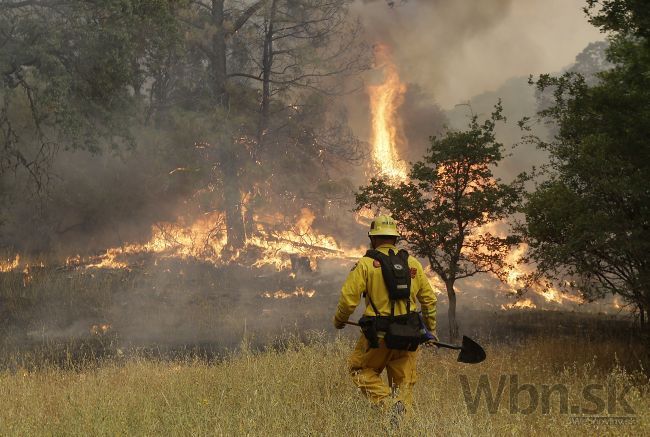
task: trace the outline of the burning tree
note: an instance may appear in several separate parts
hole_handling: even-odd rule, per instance
[[[356,196],[357,210],[365,208],[380,208],[389,211],[400,225],[402,237],[414,255],[427,259],[433,272],[444,282],[449,300],[449,332],[452,339],[458,338],[458,324],[456,320],[456,293],[454,287],[456,281],[485,272],[492,272],[503,278],[507,266],[507,256],[510,248],[518,242],[512,235],[498,236],[487,230],[488,226],[502,221],[515,212],[520,203],[526,177],[523,173],[508,185],[493,176],[492,170],[503,158],[503,144],[496,141],[494,133],[496,122],[504,120],[499,102],[490,118],[481,124],[473,115],[466,131],[450,131],[442,138],[432,137],[430,147],[422,160],[412,165],[406,182],[397,182],[385,177],[371,179],[370,185],[361,188]]]
[[[74,0],[60,2],[0,1],[0,163],[0,244],[22,251],[47,251],[60,240],[65,247],[78,243],[84,255],[104,247],[141,245],[157,236],[151,225],[157,222],[178,222],[180,230],[201,217],[219,217],[208,234],[210,251],[220,247],[228,259],[243,251],[259,231],[259,217],[282,211],[286,218],[299,218],[303,206],[320,213],[349,193],[349,169],[362,161],[367,148],[354,136],[338,96],[355,85],[354,76],[367,67],[370,55],[349,8],[351,0],[270,0],[122,1],[90,2]],[[30,195],[32,185],[42,191],[42,200]]]
[[[330,178],[326,171],[334,163],[358,161],[361,151],[359,141],[353,136],[344,116],[338,116],[332,97],[343,92],[342,83],[366,68],[357,24],[349,19],[348,0],[287,1],[283,0],[256,1],[236,13],[239,2],[211,1],[195,1],[186,13],[194,24],[188,30],[193,36],[188,44],[198,49],[192,58],[184,61],[192,65],[207,65],[211,99],[207,103],[216,107],[217,119],[210,113],[205,121],[206,159],[210,166],[213,185],[219,185],[222,196],[220,208],[224,210],[228,242],[225,249],[235,252],[243,248],[253,229],[253,214],[266,203],[279,211],[288,203],[297,214],[298,199],[307,200],[300,187],[315,186]],[[203,38],[206,30],[215,35],[210,39]]]

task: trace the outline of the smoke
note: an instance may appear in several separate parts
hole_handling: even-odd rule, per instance
[[[119,348],[123,350],[152,347],[171,350],[193,346],[205,351],[218,353],[238,346],[244,337],[259,345],[266,345],[286,333],[302,334],[312,330],[322,330],[331,327],[331,312],[337,301],[341,282],[350,265],[334,260],[319,262],[318,272],[304,272],[293,275],[268,267],[260,269],[234,265],[219,268],[195,260],[163,259],[143,270],[74,270],[62,271],[45,268],[34,269],[32,287],[25,291],[25,296],[1,296],[3,321],[0,325],[6,348],[37,349],[41,343],[63,344],[67,341],[94,342],[99,350]],[[16,272],[0,276],[0,286],[19,287],[20,273]],[[6,349],[0,356],[0,368],[6,355]]]
[[[28,350],[43,344],[54,345],[76,340],[80,345],[92,343],[97,351],[111,353],[120,350],[156,349],[162,353],[194,350],[217,355],[226,350],[236,348],[244,337],[257,346],[269,345],[286,333],[302,335],[312,330],[333,332],[330,319],[337,303],[341,284],[352,263],[333,260],[320,262],[318,271],[291,276],[269,268],[255,269],[239,266],[217,268],[197,261],[176,260],[160,260],[155,266],[144,271],[71,271],[59,273],[46,269],[35,270],[34,286],[19,303],[15,298],[5,298],[5,307],[22,306],[20,313],[4,309],[2,326],[7,347]],[[517,302],[494,277],[481,276],[458,283],[459,313],[464,333],[479,333],[487,327],[494,329],[494,318]],[[538,309],[593,312],[611,310],[611,301],[585,305],[569,302],[558,296],[557,301],[547,300],[541,295],[528,295],[527,300]],[[440,291],[438,297],[438,318],[441,335],[446,333],[447,297]],[[362,303],[350,319],[356,320],[362,315],[364,308]],[[354,337],[359,334],[355,329],[346,329],[344,334]],[[8,285],[6,276],[0,279],[0,285]],[[434,279],[431,284],[438,289],[440,284]],[[283,293],[287,299],[274,298]],[[0,367],[5,357],[0,353]],[[310,290],[299,294],[297,290]]]
[[[445,126],[455,129],[465,129],[471,115],[476,114],[481,119],[487,118],[500,98],[503,102],[503,113],[509,122],[497,126],[497,137],[508,149],[522,142],[522,132],[516,122],[525,116],[534,116],[538,109],[534,88],[527,84],[528,75],[559,72],[576,61],[576,56],[592,41],[602,38],[597,29],[588,23],[583,11],[584,0],[551,0],[544,2],[529,0],[471,0],[459,2],[444,0],[407,0],[393,2],[392,8],[384,0],[355,0],[353,11],[359,15],[369,42],[389,46],[392,60],[396,65],[402,82],[407,84],[407,92],[399,111],[405,144],[400,145],[400,159],[412,162],[420,158],[428,146],[430,136],[443,134]],[[547,155],[529,143],[518,147],[494,172],[506,181],[521,172],[542,164],[548,159]],[[368,95],[356,95],[347,99],[353,129],[361,139],[370,140]],[[367,83],[372,84],[382,80],[381,69],[375,69],[367,75]],[[542,137],[548,136],[547,126],[538,125],[533,133]]]
[[[601,38],[597,30],[588,23],[582,10],[585,0],[550,0],[542,2],[531,0],[477,0],[471,1],[429,0],[410,0],[396,3],[392,9],[383,1],[356,0],[353,10],[359,15],[370,41],[387,44],[391,47],[404,82],[416,84],[431,95],[442,107],[447,108],[488,90],[494,90],[508,78],[559,70],[573,61],[575,57],[589,42]]]
[[[0,248],[12,249],[24,254],[38,255],[59,253],[63,259],[76,253],[86,255],[105,248],[145,240],[150,237],[152,223],[176,219],[180,211],[187,213],[192,212],[186,202],[194,191],[197,171],[171,171],[179,167],[196,167],[193,163],[198,157],[190,139],[169,139],[177,146],[172,149],[160,140],[147,138],[134,149],[96,154],[81,150],[63,150],[52,162],[49,180],[40,193],[35,193],[25,174],[5,174],[0,179],[0,185],[4,182],[7,188],[4,194],[6,207],[0,214]]]
[[[509,77],[543,71],[554,71],[569,63],[586,43],[597,35],[584,18],[580,10],[581,0],[550,0],[544,3],[531,1],[493,0],[455,2],[447,0],[419,0],[397,1],[390,8],[385,0],[355,0],[352,10],[361,19],[368,42],[388,44],[402,80],[408,85],[401,110],[403,133],[409,148],[400,150],[402,160],[413,161],[421,156],[428,144],[428,136],[441,133],[443,126],[454,119],[454,114],[444,114],[441,107],[450,107],[486,90],[494,90]],[[161,220],[173,220],[179,212],[188,213],[184,200],[189,197],[199,178],[196,167],[197,156],[189,156],[197,133],[191,126],[173,138],[164,140],[147,136],[138,140],[138,149],[123,156],[92,156],[84,152],[62,152],[53,168],[52,189],[40,200],[17,188],[27,181],[2,180],[1,194],[11,197],[3,203],[10,206],[0,214],[0,247],[36,253],[58,248],[65,252],[87,252],[147,238],[151,224]],[[355,133],[363,140],[369,139],[368,96],[362,91],[347,98],[349,118]],[[381,80],[381,74],[372,71],[366,79],[370,82]],[[188,172],[169,173],[177,167],[190,168]],[[364,181],[352,178],[354,186]],[[506,113],[512,105],[505,101]],[[348,176],[351,172],[347,166],[343,172]],[[314,197],[322,197],[322,189]]]
[[[523,109],[535,105],[532,93],[519,97],[524,91],[519,82],[509,88],[513,95],[503,95],[499,87],[510,78],[561,70],[588,43],[599,36],[581,15],[582,0],[479,0],[420,0],[396,1],[392,8],[383,0],[355,0],[353,10],[360,18],[369,42],[387,44],[407,89],[400,111],[407,147],[401,158],[411,162],[421,157],[431,135],[441,134],[444,125],[465,115],[441,110],[481,94],[486,105],[473,108],[482,113],[501,96],[512,124]],[[271,336],[286,328],[310,329],[329,326],[342,281],[353,262],[348,260],[344,266],[322,265],[318,274],[294,280],[287,272],[272,273],[245,268],[216,270],[206,265],[159,266],[157,272],[137,271],[123,278],[111,272],[100,272],[102,282],[59,271],[42,281],[51,291],[49,300],[35,293],[32,300],[38,303],[37,312],[25,315],[24,327],[57,329],[61,337],[90,336],[89,327],[107,321],[121,341],[139,344],[168,342],[182,344],[208,342],[235,344],[247,330]],[[199,157],[193,155],[193,142],[200,136],[191,125],[166,142],[156,137],[144,139],[137,151],[122,157],[115,155],[93,156],[85,152],[67,152],[55,163],[56,189],[48,194],[47,211],[34,211],[36,203],[18,193],[9,211],[3,212],[5,231],[0,247],[14,247],[35,253],[56,246],[71,255],[149,238],[152,222],[174,219],[179,213],[196,215],[185,202],[196,190]],[[363,229],[352,224],[348,205],[333,204],[330,217],[316,219],[315,226],[345,242],[364,243]],[[505,292],[496,297],[496,282],[484,278],[460,287],[461,305],[498,310],[501,304],[510,302]],[[346,98],[354,131],[363,139],[369,138],[368,98],[362,91]],[[262,298],[262,292],[291,291],[300,285],[317,291],[313,299],[298,297],[286,302]],[[334,183],[310,189],[318,199],[337,188]],[[77,296],[89,295],[87,305],[79,307]],[[371,71],[368,82],[381,80],[380,74]],[[71,290],[70,298],[60,299],[59,290]],[[110,291],[88,291],[96,283]],[[440,313],[445,311],[444,296],[440,296]],[[192,171],[171,173],[180,166]],[[505,166],[510,175],[517,169]]]
[[[603,38],[587,21],[582,10],[584,0],[551,0],[546,2],[501,0],[465,1],[459,2],[444,0],[407,0],[387,5],[386,1],[356,0],[354,10],[359,16],[370,43],[389,47],[391,61],[396,65],[402,82],[407,84],[407,90],[399,110],[401,134],[405,140],[400,149],[400,158],[410,162],[420,159],[429,143],[429,136],[443,134],[445,125],[455,130],[466,128],[470,115],[475,114],[481,119],[486,119],[501,98],[508,123],[497,125],[497,139],[506,146],[506,152],[522,140],[522,132],[516,122],[523,117],[534,115],[538,108],[533,88],[526,82],[529,75],[558,72],[575,62],[577,56],[591,41]],[[468,307],[499,309],[511,305],[514,299],[512,291],[489,275],[481,275],[471,280],[459,281],[460,301]],[[516,174],[548,161],[547,155],[530,144],[521,144],[495,170],[496,176],[509,182]],[[363,139],[370,140],[368,96],[357,96],[347,99],[355,131]],[[564,299],[534,295],[529,305],[547,309],[558,307],[587,309],[588,305],[570,304]],[[380,64],[366,76],[368,84],[373,85],[384,80]],[[543,136],[547,134],[545,126],[538,126],[534,133]],[[446,299],[441,295],[442,307]]]

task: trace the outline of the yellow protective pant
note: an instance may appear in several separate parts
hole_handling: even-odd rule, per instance
[[[412,403],[412,389],[417,380],[416,369],[417,352],[388,349],[385,345],[383,339],[379,340],[379,348],[369,348],[367,339],[362,334],[348,360],[349,370],[355,384],[370,401],[377,405],[384,404],[394,388],[397,394],[395,401],[401,400],[408,411]],[[382,381],[381,374],[385,368],[387,370],[388,386]]]

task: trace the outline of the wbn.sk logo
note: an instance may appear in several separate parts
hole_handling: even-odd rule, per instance
[[[465,402],[469,413],[476,414],[483,398],[489,414],[496,414],[499,410],[501,403],[504,399],[504,391],[508,386],[509,413],[514,414],[532,414],[539,410],[544,414],[551,413],[553,402],[556,406],[553,410],[561,414],[582,415],[586,418],[594,419],[601,418],[612,419],[631,420],[631,416],[636,414],[625,398],[631,387],[617,387],[612,384],[589,384],[583,387],[580,393],[581,401],[569,406],[570,391],[568,385],[558,383],[553,385],[539,384],[520,384],[518,374],[500,375],[498,386],[494,389],[487,375],[480,375],[476,389],[472,391],[468,377],[461,374],[459,378]],[[620,416],[612,416],[622,412],[626,415]]]

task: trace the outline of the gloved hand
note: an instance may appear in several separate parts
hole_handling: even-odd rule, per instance
[[[431,339],[424,343],[425,346],[429,348],[435,348],[434,351],[438,349],[437,348],[435,344],[433,343],[439,341],[439,339],[437,336],[437,334],[432,332],[431,334],[433,337],[433,339]]]
[[[345,323],[336,318],[336,315],[333,320],[334,327],[337,329],[342,329],[345,327]]]

